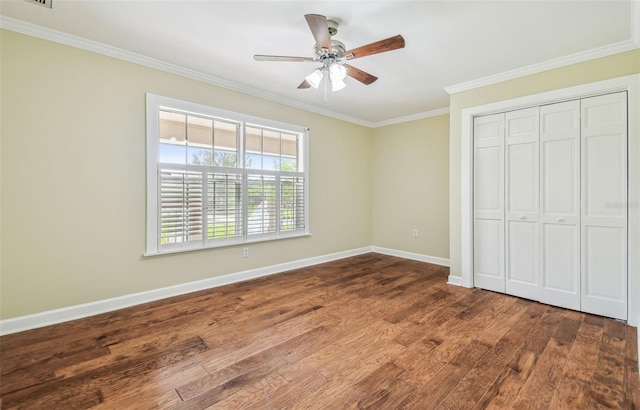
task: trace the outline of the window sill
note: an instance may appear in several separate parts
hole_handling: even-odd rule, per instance
[[[228,243],[203,247],[190,247],[171,249],[153,252],[145,252],[141,255],[144,257],[153,257],[157,256],[177,254],[200,251],[205,251],[215,249],[246,246],[252,244],[277,241],[305,237],[311,237],[312,233],[301,233],[303,234],[287,235],[275,238],[271,237],[267,238],[258,238],[245,241],[246,242]]]

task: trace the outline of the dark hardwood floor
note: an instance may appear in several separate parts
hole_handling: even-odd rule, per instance
[[[0,338],[1,360],[1,408],[46,409],[179,409],[382,408],[451,409],[494,408],[551,409],[634,408],[640,405],[636,330],[618,321],[549,306],[496,293],[446,285],[448,268],[376,254],[369,254],[205,291]]]

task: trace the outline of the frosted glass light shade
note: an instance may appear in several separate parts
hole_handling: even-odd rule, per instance
[[[332,92],[338,91],[344,88],[345,88],[346,84],[345,83],[342,79],[331,79],[331,82]]]
[[[334,81],[338,80],[343,81],[347,74],[347,71],[345,67],[336,63],[332,63],[330,67],[330,72],[331,80]]]
[[[317,68],[312,73],[305,77],[306,80],[309,85],[315,89],[318,89],[319,85],[323,78],[323,74],[321,69]]]

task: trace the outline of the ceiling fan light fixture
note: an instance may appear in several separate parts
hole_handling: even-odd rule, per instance
[[[335,63],[332,63],[329,68],[330,76],[332,81],[338,81],[342,82],[346,76],[347,74],[347,69],[343,66],[339,64]]]
[[[344,81],[340,79],[331,79],[331,84],[332,92],[335,92],[340,90],[346,87],[346,85]]]
[[[321,69],[317,67],[314,71],[307,76],[305,78],[309,85],[315,89],[319,89],[318,88],[323,78],[323,73]]]

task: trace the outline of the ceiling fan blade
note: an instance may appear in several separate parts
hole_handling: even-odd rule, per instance
[[[274,61],[297,62],[312,62],[316,61],[313,58],[305,57],[283,56],[267,55],[254,55],[254,59],[257,61]]]
[[[400,35],[396,35],[396,36],[385,39],[344,52],[344,55],[349,59],[353,59],[389,51],[405,47],[405,39]]]
[[[326,17],[321,15],[313,14],[306,14],[305,18],[319,48],[323,49],[327,49],[329,53],[332,53],[331,38],[329,33],[329,29]]]
[[[305,89],[310,88],[310,84],[305,80],[296,88],[301,89]]]
[[[376,81],[379,78],[364,71],[347,64],[343,64],[344,67],[347,68],[347,75],[361,82],[366,85],[368,85]]]

